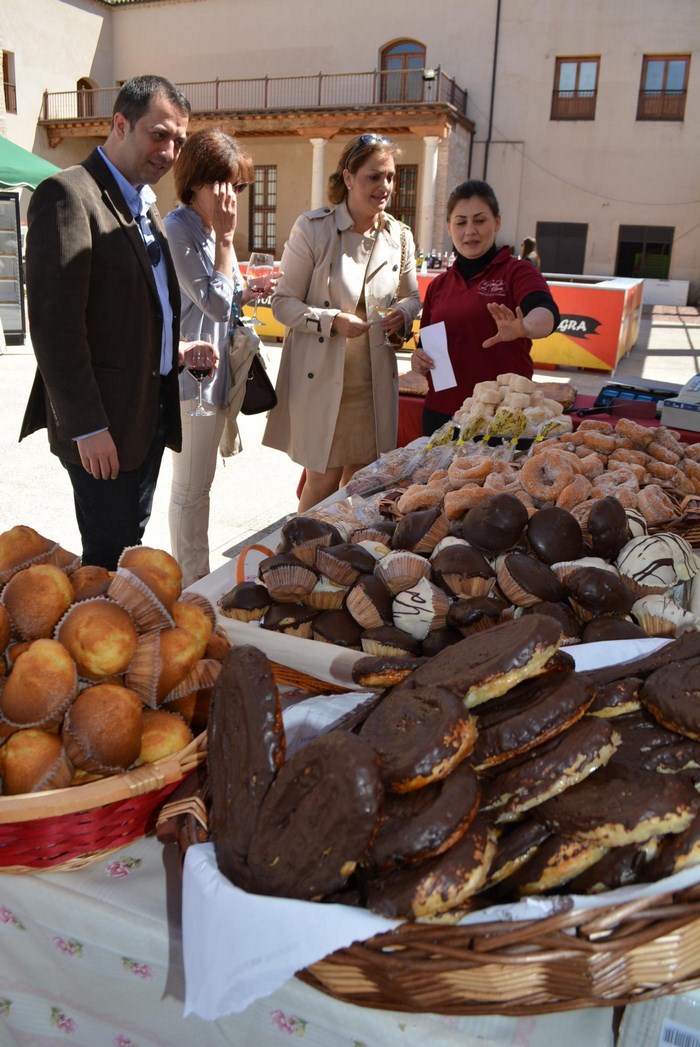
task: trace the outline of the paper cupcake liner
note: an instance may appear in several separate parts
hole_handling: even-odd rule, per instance
[[[289,550],[290,554],[303,563],[309,566],[313,566],[315,562],[317,547],[328,547],[331,543],[331,534],[324,534],[312,539],[298,545],[292,544]]]
[[[378,562],[375,568],[375,574],[393,595],[410,588],[421,579],[430,575],[430,563],[426,558],[410,551],[395,551]]]
[[[158,600],[149,587],[128,569],[119,566],[106,595],[128,612],[140,633],[174,627],[174,620],[163,604]]]
[[[145,705],[150,708],[156,708],[158,703],[157,698],[157,688],[162,666],[159,635],[158,630],[142,634],[139,638],[136,650],[125,676],[125,683],[127,687],[139,694]]]
[[[457,597],[475,597],[488,596],[494,589],[496,582],[496,577],[486,578],[478,576],[468,576],[457,574],[443,574],[441,584],[448,589],[451,594]]]
[[[363,652],[369,656],[385,656],[401,658],[401,657],[410,658],[416,656],[404,648],[371,639],[361,638],[361,645]]]
[[[346,608],[358,624],[364,629],[377,628],[385,624],[387,624],[373,603],[362,590],[351,590],[346,600]]]
[[[450,520],[443,512],[434,522],[414,547],[413,552],[429,555],[440,541],[448,535],[450,528]]]
[[[638,597],[650,595],[660,595],[666,593],[670,593],[673,588],[673,584],[666,586],[653,586],[641,584],[631,577],[621,572],[620,576],[629,590]]]
[[[273,631],[281,633],[285,635],[298,637],[308,639],[312,639],[312,619],[307,622],[304,622],[282,627]]]
[[[497,579],[498,585],[505,599],[516,606],[521,607],[531,607],[540,602],[540,598],[524,589],[513,577],[503,563],[498,570]]]
[[[198,607],[203,611],[210,621],[214,629],[217,622],[216,609],[210,600],[200,593],[187,591],[183,591],[177,602],[184,603],[188,603]]]
[[[660,616],[654,615],[640,614],[636,616],[639,626],[646,632],[649,637],[668,638],[677,638],[678,622],[673,622]]]
[[[306,566],[290,564],[272,568],[264,573],[264,583],[272,599],[278,602],[295,602],[310,593],[318,581],[318,577],[315,571],[309,571]]]
[[[314,589],[309,593],[301,597],[302,604],[321,610],[336,610],[340,609],[344,606],[348,590],[348,587],[343,586],[336,589],[331,589],[325,588],[321,590]]]
[[[222,616],[233,620],[237,620],[245,623],[253,621],[258,621],[262,618],[269,607],[267,608],[263,607],[254,609],[230,608],[225,610],[219,606],[219,612]]]
[[[349,586],[354,582],[361,573],[359,569],[331,554],[326,553],[324,547],[319,547],[316,557],[315,566],[325,577],[340,585]]]
[[[182,698],[194,692],[210,688],[214,686],[221,670],[221,663],[214,659],[200,659],[188,675],[158,703],[159,706],[166,705],[171,702]]]

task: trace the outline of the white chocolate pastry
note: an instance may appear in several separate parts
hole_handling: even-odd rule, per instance
[[[444,626],[450,600],[446,593],[425,578],[421,578],[414,586],[398,594],[394,599],[392,605],[392,613],[395,626],[408,633],[416,639],[423,640],[431,630]]]

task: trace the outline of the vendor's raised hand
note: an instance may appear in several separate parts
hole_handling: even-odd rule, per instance
[[[520,307],[516,307],[515,315],[508,306],[495,303],[487,303],[487,308],[497,326],[497,334],[486,340],[482,344],[483,348],[487,348],[500,342],[506,342],[528,336],[525,329],[523,313]]]
[[[411,369],[417,373],[423,375],[427,375],[434,366],[434,361],[422,348],[416,347],[411,354]]]
[[[334,318],[332,326],[332,333],[348,338],[358,337],[369,329],[370,323],[353,314],[339,312]]]

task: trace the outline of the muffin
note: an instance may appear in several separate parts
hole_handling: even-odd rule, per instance
[[[553,571],[546,563],[531,556],[516,552],[509,552],[501,558],[496,573],[498,585],[504,597],[518,607],[530,607],[542,600],[561,602],[566,598],[566,592]]]
[[[15,573],[3,590],[2,601],[10,617],[15,634],[26,640],[51,637],[57,623],[74,600],[74,591],[67,574],[55,565],[46,563],[33,565]]]
[[[374,569],[374,573],[383,583],[389,591],[394,596],[416,584],[420,578],[427,577],[430,573],[430,562],[423,556],[407,550],[394,550],[378,561]]]
[[[313,517],[301,515],[295,516],[284,524],[281,530],[281,536],[276,550],[276,554],[286,554],[290,553],[298,560],[308,565],[313,565],[315,561],[316,551],[319,546],[342,545],[343,539],[336,527]]]
[[[162,709],[144,709],[142,715],[141,748],[136,764],[151,763],[180,751],[193,740],[193,732],[179,713]]]
[[[273,600],[279,602],[293,602],[310,593],[318,580],[318,572],[311,564],[300,560],[294,555],[284,553],[273,555],[262,560],[258,566],[258,577],[265,586]]]
[[[33,642],[17,659],[0,695],[0,713],[11,726],[47,728],[59,724],[77,693],[78,682],[75,662],[63,645],[55,640],[42,638]]]
[[[374,574],[360,575],[348,593],[346,599],[346,608],[355,620],[363,629],[376,628],[380,626],[393,624],[392,613],[392,598],[391,594],[382,581]]]
[[[109,677],[123,674],[127,669],[135,652],[138,638],[135,626],[126,610],[108,598],[100,597],[74,604],[66,613],[57,626],[56,637],[66,648],[76,663],[79,675],[88,680],[99,680]]]
[[[191,673],[200,659],[201,639],[181,626],[141,635],[125,678],[126,685],[137,693],[148,707],[155,708]]]
[[[406,657],[420,653],[420,642],[405,631],[395,626],[381,626],[377,628],[364,630],[361,636],[361,648],[367,655],[374,656]],[[463,639],[458,633],[457,639]]]
[[[475,597],[459,598],[449,606],[446,621],[447,626],[459,631],[464,636],[490,628],[512,618],[513,608],[503,600],[492,596],[487,597]]]
[[[75,700],[65,718],[62,734],[65,750],[68,758],[75,767],[88,773],[105,774],[121,773],[134,765],[140,754],[142,727],[142,703],[138,694],[128,688],[112,684],[103,683],[83,689]]]
[[[300,597],[302,603],[320,610],[337,610],[342,609],[349,586],[340,584],[321,574],[310,592]]]
[[[32,528],[25,525],[16,525],[7,531],[0,533],[0,587],[9,580],[14,573],[34,563],[45,562],[51,559],[57,548],[57,544],[42,536]]]
[[[189,600],[182,599],[174,604],[172,612],[176,628],[183,628],[195,639],[198,659],[203,658],[214,629],[215,619],[213,609],[209,603],[209,608]],[[206,604],[210,602],[201,598]]]
[[[624,581],[617,573],[588,567],[573,572],[566,581],[566,586],[573,609],[583,623],[595,618],[609,615],[624,616],[628,614],[634,601],[634,595]]]
[[[319,612],[315,608],[292,603],[280,603],[271,605],[261,622],[261,628],[271,631],[308,639],[312,639],[312,621]]]
[[[409,512],[398,522],[391,540],[392,549],[405,549],[422,554],[429,555],[440,540],[447,536],[449,528],[449,522],[447,517],[439,506],[431,509]]]
[[[11,635],[11,626],[9,616],[5,608],[0,603],[0,654],[5,651],[10,641]]]
[[[352,584],[361,573],[370,573],[374,570],[375,560],[371,553],[357,544],[349,543],[343,543],[335,546],[320,546],[316,548],[315,559],[315,565],[321,574],[341,585],[348,586]]]
[[[62,741],[58,735],[35,728],[28,728],[13,734],[5,743],[0,751],[0,774],[2,778],[2,793],[8,795],[13,795],[67,787],[71,784],[72,768],[66,755]]]
[[[105,568],[97,565],[86,565],[78,568],[71,573],[70,579],[74,592],[75,601],[106,595],[112,580],[112,573]]]
[[[182,574],[176,560],[164,551],[141,546],[126,548],[120,557],[116,573],[112,579],[108,592],[109,597],[128,611],[137,627],[142,631],[173,626],[171,610],[182,591]]]
[[[239,583],[226,593],[221,596],[218,602],[219,610],[223,616],[245,622],[253,621],[262,618],[272,603],[272,599],[266,587],[252,580]]]
[[[488,596],[495,586],[496,576],[494,570],[482,554],[465,543],[445,546],[440,552],[431,556],[431,579],[450,595],[458,597],[479,596]]]

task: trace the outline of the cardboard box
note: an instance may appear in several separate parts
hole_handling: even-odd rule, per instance
[[[679,398],[662,401],[661,418],[661,424],[668,427],[682,429],[696,432],[700,432],[700,403],[684,400]]]

